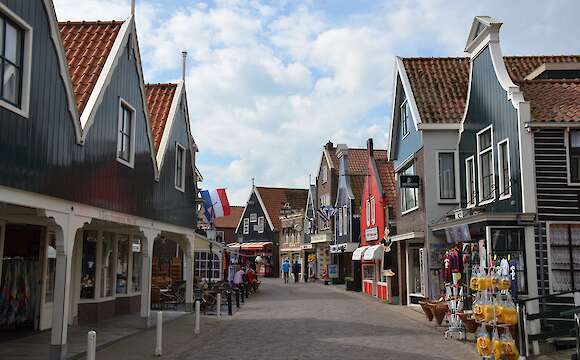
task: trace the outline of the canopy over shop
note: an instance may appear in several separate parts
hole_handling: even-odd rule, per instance
[[[268,276],[272,274],[272,257],[273,253],[272,250],[273,242],[250,242],[248,243],[232,243],[227,245],[228,250],[232,250],[232,263],[236,263],[243,265],[248,264],[248,263],[255,267],[257,274],[261,276]]]

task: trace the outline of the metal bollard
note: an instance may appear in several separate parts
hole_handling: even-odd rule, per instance
[[[218,318],[221,317],[221,293],[217,293],[216,306],[216,314]]]
[[[244,283],[245,295],[246,298],[249,298],[249,285],[248,283]]]
[[[95,360],[96,346],[96,332],[92,330],[88,332],[87,339],[87,360]]]
[[[236,288],[235,290],[236,302],[236,307],[239,308],[240,306],[240,296],[239,289]]]
[[[240,295],[241,299],[241,303],[244,303],[245,302],[244,297],[244,292],[243,287],[241,288],[239,288]]]
[[[157,312],[156,331],[156,340],[154,356],[161,356],[162,354],[162,336],[163,316],[162,311]]]
[[[233,315],[232,302],[232,298],[231,291],[227,291],[227,299],[228,311],[228,315]]]
[[[200,332],[200,302],[201,301],[197,300],[195,302],[195,317],[194,334],[198,335]]]

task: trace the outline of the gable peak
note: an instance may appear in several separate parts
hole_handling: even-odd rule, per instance
[[[472,23],[464,51],[471,54],[477,49],[481,48],[481,45],[490,41],[491,40],[499,41],[499,30],[503,23],[489,16],[475,16]]]

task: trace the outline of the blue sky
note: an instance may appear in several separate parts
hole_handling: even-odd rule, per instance
[[[378,147],[386,147],[392,88],[393,62],[395,56],[460,56],[474,15],[488,15],[503,21],[501,44],[505,54],[543,54],[580,53],[577,22],[580,5],[578,0],[544,1],[455,1],[435,0],[377,1],[363,0],[249,1],[233,0],[199,1],[173,0],[137,0],[137,23],[146,82],[165,82],[180,79],[180,54],[183,49],[189,52],[188,71],[186,80],[193,135],[199,146],[198,165],[204,177],[203,186],[207,188],[227,187],[231,203],[242,204],[248,196],[252,177],[258,185],[273,186],[307,187],[309,174],[315,177],[322,146],[328,140],[354,147],[363,147],[367,138],[373,137]],[[122,19],[129,15],[130,0],[54,0],[60,20]]]

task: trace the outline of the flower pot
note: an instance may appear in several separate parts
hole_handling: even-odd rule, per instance
[[[426,301],[422,300],[424,301],[419,301],[419,303],[428,321],[432,321],[434,316],[430,304]]]

